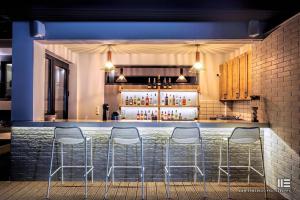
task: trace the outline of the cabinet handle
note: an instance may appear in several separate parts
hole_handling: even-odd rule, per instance
[[[240,95],[238,91],[236,94],[236,98],[239,98]]]

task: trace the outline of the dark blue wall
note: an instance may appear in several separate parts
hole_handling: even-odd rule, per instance
[[[199,39],[248,39],[247,33],[248,24],[243,22],[45,22],[46,31],[46,35],[45,39],[53,40],[76,39],[94,40],[101,39],[183,39],[188,40]],[[34,38],[30,37],[30,22],[13,22],[13,76],[12,99],[12,121],[24,121],[33,119],[33,44]]]
[[[13,67],[12,98],[12,120],[17,121],[32,120],[33,116],[33,39],[30,35],[30,29],[29,22],[13,22],[13,42],[12,47],[13,63]]]

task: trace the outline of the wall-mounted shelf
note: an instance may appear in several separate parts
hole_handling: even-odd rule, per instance
[[[192,121],[199,118],[199,96],[200,94],[198,86],[193,88],[182,88],[162,89],[130,88],[124,88],[122,85],[119,89],[120,95],[120,102],[119,106],[122,114],[125,119],[134,120],[136,117],[137,113],[147,113],[147,116],[153,112],[157,116],[157,120],[174,121]],[[142,98],[145,102],[148,95],[149,102],[151,97],[151,104],[154,102],[155,105],[126,105],[126,103],[129,99],[132,102],[140,101]],[[165,96],[168,96],[168,98],[172,98],[172,102],[175,100],[182,102],[185,100],[187,105],[164,105]],[[165,119],[167,114],[174,117],[174,120]],[[180,113],[180,119],[178,118]],[[136,99],[139,98],[139,100]]]

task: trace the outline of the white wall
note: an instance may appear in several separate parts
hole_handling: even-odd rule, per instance
[[[59,57],[69,63],[70,70],[69,93],[70,91],[69,102],[69,119],[77,119],[77,109],[78,105],[77,98],[77,65],[78,61],[77,54],[69,50],[62,45],[48,45],[42,44],[35,40],[34,45],[34,76],[33,105],[34,103],[33,110],[33,120],[43,120],[44,118],[45,108],[44,104],[45,94],[45,54],[47,50],[51,52]]]
[[[106,54],[79,54],[78,58],[79,62],[78,67],[78,119],[101,119],[102,115],[102,105],[104,102],[104,71],[100,70],[106,59]],[[120,64],[129,65],[192,65],[195,58],[195,54],[113,54],[112,60],[115,65],[122,65]],[[227,55],[221,54],[202,54],[201,58],[206,69],[200,73],[200,81],[201,99],[206,100],[219,100],[219,78],[216,76],[219,72],[219,64],[223,63]],[[96,115],[96,107],[100,107],[100,116]]]

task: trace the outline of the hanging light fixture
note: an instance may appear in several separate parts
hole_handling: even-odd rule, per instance
[[[183,68],[180,68],[180,74],[176,81],[178,83],[186,83],[187,81],[187,80],[183,74]]]
[[[124,75],[123,72],[123,68],[120,68],[120,74],[116,81],[116,82],[120,83],[124,83],[128,81],[127,80]]]
[[[115,68],[115,67],[112,62],[112,58],[111,45],[108,45],[107,59],[105,64],[104,66],[104,70],[107,72],[114,72]]]
[[[196,52],[195,63],[194,63],[192,68],[191,71],[192,72],[194,71],[199,72],[200,70],[204,70],[204,68],[203,64],[200,60],[200,56],[199,47],[201,45],[197,44],[196,47]]]

